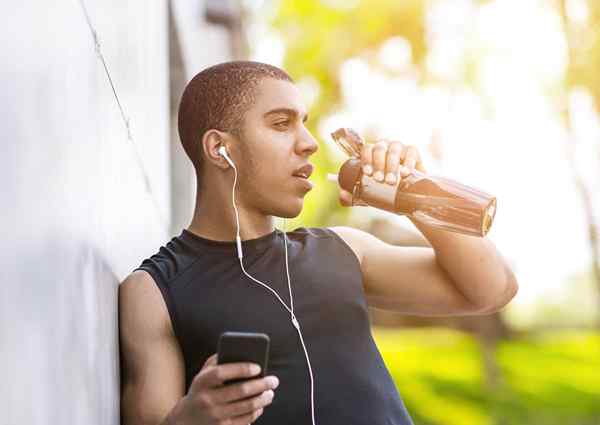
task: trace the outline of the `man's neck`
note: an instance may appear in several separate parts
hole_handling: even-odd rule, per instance
[[[230,194],[226,196],[210,190],[196,197],[196,204],[192,221],[186,230],[205,238],[220,241],[235,241],[237,226],[236,218]],[[254,239],[275,231],[273,216],[266,216],[254,210],[251,210],[236,202],[239,217],[240,233],[241,240]]]

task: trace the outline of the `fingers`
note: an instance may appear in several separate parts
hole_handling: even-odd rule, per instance
[[[385,182],[391,184],[395,184],[398,180],[398,174],[402,166],[400,165],[405,158],[406,150],[405,146],[399,142],[385,140],[381,140],[374,144],[366,144],[363,146],[361,159],[364,173],[371,176],[376,180],[380,182]]]
[[[341,205],[344,206],[352,206],[352,195],[351,193],[340,188],[339,199]]]
[[[194,387],[197,386],[201,388],[213,388],[222,386],[225,381],[238,378],[249,378],[258,375],[260,372],[260,367],[256,364],[245,362],[237,362],[218,365],[210,365],[202,369],[194,380],[198,379],[198,383],[193,383]]]
[[[363,165],[363,172],[368,175],[372,175],[373,171],[372,164],[373,160],[372,159],[372,155],[373,145],[371,144],[365,143],[362,148],[361,155],[361,162]]]
[[[274,391],[270,390],[267,390],[254,397],[247,399],[225,404],[219,404],[215,407],[214,412],[215,417],[220,418],[228,418],[247,414],[263,408],[272,403],[274,396]]]
[[[408,146],[406,150],[406,156],[404,162],[404,167],[408,169],[402,173],[403,176],[409,174],[409,170],[413,170],[416,166],[418,161],[420,161],[420,157],[417,149],[413,146]]]
[[[384,182],[384,176],[386,160],[386,156],[388,147],[387,143],[383,141],[378,141],[374,146],[372,150],[372,162],[374,171],[372,175],[374,179],[380,182]]]
[[[361,149],[361,163],[364,174],[370,176],[379,182],[384,182],[391,185],[395,185],[404,177],[408,176],[414,169],[425,172],[418,149],[413,146],[406,146],[400,142],[387,140],[383,139],[373,144],[365,143]],[[359,199],[353,199],[353,194],[340,188],[339,201],[342,206],[369,206],[365,202]]]
[[[368,204],[358,198],[353,199],[353,194],[340,188],[339,199],[340,204],[347,207],[354,206],[368,206]]]
[[[233,425],[247,425],[252,423],[263,413],[263,409],[262,408],[260,409],[255,411],[249,414],[244,415],[239,417],[233,418],[228,422],[228,424]]]
[[[279,379],[273,375],[264,378],[254,379],[244,382],[225,385],[224,387],[214,389],[211,396],[215,402],[223,404],[247,398],[268,391],[276,389],[279,384]]]
[[[405,151],[403,146],[399,143],[392,143],[389,147],[387,153],[385,167],[385,179],[386,183],[395,184],[398,179],[398,174],[401,160]]]
[[[218,356],[216,354],[207,358],[201,370],[194,378],[185,399],[190,417],[197,417],[201,423],[226,423],[230,425],[246,425],[255,421],[263,412],[265,407],[272,403],[275,389],[279,384],[278,378],[272,375],[265,377],[256,377],[260,372],[260,367],[254,363],[245,362],[218,364]],[[248,379],[242,382],[222,384],[232,379]]]
[[[213,365],[217,365],[218,355],[218,353],[216,353],[209,357],[208,357],[204,364],[202,368]]]
[[[406,146],[400,142],[387,140],[383,139],[374,144],[365,144],[362,149],[361,163],[365,174],[371,176],[377,181],[391,184],[395,184],[400,179],[410,174],[412,170],[417,170],[426,172],[418,149],[414,146]]]

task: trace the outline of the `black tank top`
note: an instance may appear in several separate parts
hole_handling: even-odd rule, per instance
[[[216,352],[219,335],[226,331],[267,333],[271,339],[267,373],[277,376],[280,382],[272,402],[255,423],[259,425],[310,425],[310,378],[306,360],[299,336],[291,321],[289,312],[271,292],[246,276],[240,267],[235,241],[218,241],[207,239],[184,229],[181,234],[173,238],[155,254],[144,260],[138,268],[147,271],[158,285],[167,306],[174,331],[182,350],[185,362],[186,392],[207,358]],[[301,227],[287,233],[290,281],[295,311],[313,370],[316,425],[413,425],[410,417],[372,337],[359,262],[351,248],[333,231],[327,228]],[[244,267],[247,273],[272,288],[290,308],[290,301],[285,264],[284,236],[282,230],[276,229],[270,233],[254,239],[242,241]]]

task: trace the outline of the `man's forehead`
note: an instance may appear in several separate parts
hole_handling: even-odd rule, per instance
[[[271,112],[290,113],[296,113],[304,117],[307,113],[301,93],[296,85],[292,82],[268,78],[262,80],[257,89],[255,101],[255,110],[262,116]]]

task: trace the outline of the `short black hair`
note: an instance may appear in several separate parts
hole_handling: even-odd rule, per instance
[[[252,61],[228,61],[211,66],[201,71],[192,78],[185,87],[180,101],[178,115],[178,127],[180,140],[187,155],[193,163],[198,179],[201,175],[203,154],[201,145],[201,141],[206,131],[213,129],[230,132],[241,137],[241,129],[245,114],[255,99],[255,88],[263,78],[271,78],[293,82],[292,78],[283,70],[275,66],[264,63]]]

